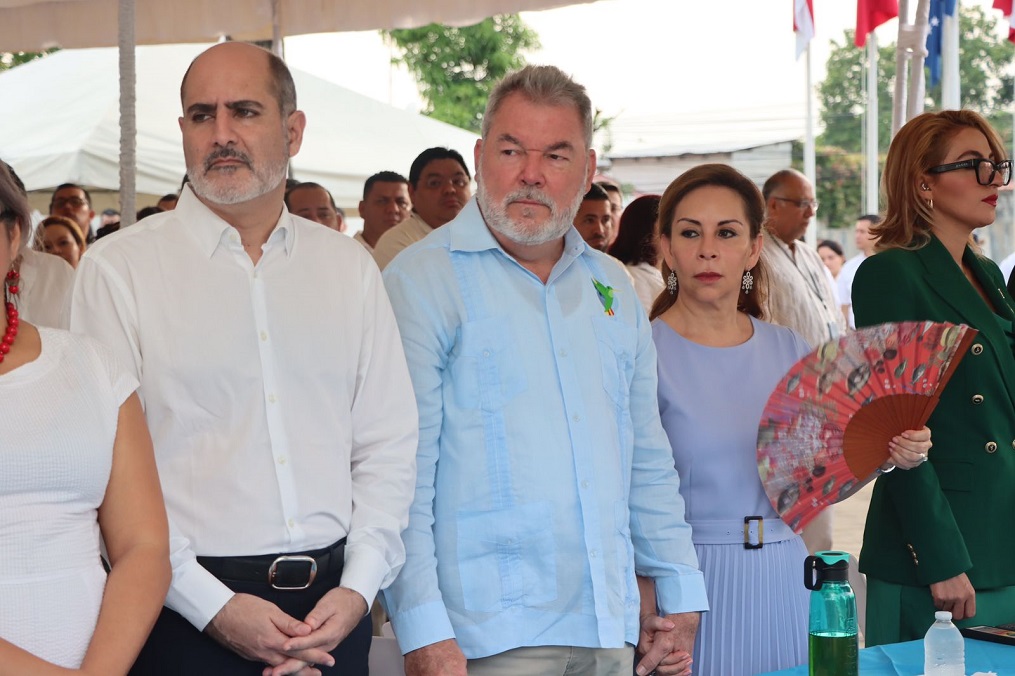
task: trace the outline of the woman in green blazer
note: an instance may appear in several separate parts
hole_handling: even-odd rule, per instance
[[[1012,303],[998,267],[970,246],[973,231],[994,222],[998,188],[1011,182],[1011,166],[999,136],[981,116],[969,111],[945,111],[917,116],[901,129],[891,144],[882,181],[888,209],[884,221],[872,231],[879,238],[878,253],[861,264],[851,289],[858,327],[916,319],[966,324],[979,330],[969,351],[958,366],[927,425],[933,430],[934,446],[927,463],[911,471],[882,475],[874,487],[859,565],[868,578],[867,646],[921,638],[933,620],[934,610],[949,610],[960,625],[1015,623],[1015,365]]]

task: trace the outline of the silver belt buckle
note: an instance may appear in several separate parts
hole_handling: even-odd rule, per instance
[[[276,558],[270,565],[268,573],[268,581],[272,587],[278,590],[303,590],[308,588],[313,582],[316,576],[318,567],[317,562],[313,557],[302,555],[284,555]],[[277,565],[285,562],[301,562],[310,564],[310,568],[307,583],[301,586],[280,586],[276,584]]]

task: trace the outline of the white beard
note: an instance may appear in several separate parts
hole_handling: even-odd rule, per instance
[[[562,211],[543,191],[533,187],[517,190],[510,193],[499,203],[494,203],[485,189],[484,184],[480,178],[476,195],[477,202],[489,227],[515,243],[533,246],[543,244],[561,238],[571,226],[584,197],[580,191],[572,203]],[[508,205],[519,199],[535,201],[541,203],[550,210],[550,218],[540,226],[533,226],[513,219],[507,212]],[[530,215],[523,211],[524,216]]]

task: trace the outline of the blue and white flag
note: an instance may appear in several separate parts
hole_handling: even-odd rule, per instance
[[[931,0],[930,4],[929,19],[930,30],[927,40],[926,46],[928,54],[925,61],[929,74],[929,81],[930,87],[936,86],[940,83],[942,75],[942,49],[943,27],[945,15],[954,18],[956,14],[957,0]]]

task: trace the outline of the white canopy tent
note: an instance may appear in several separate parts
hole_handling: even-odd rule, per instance
[[[16,169],[29,190],[49,189],[65,181],[93,187],[114,190],[119,189],[119,91],[116,48],[61,51],[0,74],[0,100],[18,103],[0,127],[0,156]],[[291,165],[296,179],[317,182],[331,190],[340,206],[354,207],[360,199],[365,178],[379,170],[392,170],[406,175],[415,156],[425,148],[440,145],[458,150],[470,162],[476,135],[427,117],[395,108],[303,72],[293,71],[299,107],[307,113],[308,123],[303,146]],[[138,96],[137,101],[137,192],[158,195],[177,191],[185,169],[178,120],[180,114],[179,85],[188,64],[207,45],[167,45],[137,47]]]
[[[451,25],[469,25],[496,14],[535,10],[591,2],[595,0],[207,0],[132,0],[135,23],[135,44],[154,44],[215,41],[225,34],[237,40],[270,40],[277,34],[285,36],[314,33],[415,27],[433,22]],[[57,45],[67,48],[118,46],[118,0],[0,0],[0,51],[36,51],[44,47]]]
[[[283,35],[420,26],[433,22],[466,25],[496,14],[592,2],[596,0],[405,0],[170,0],[0,0],[0,49],[7,51],[31,51],[54,45],[69,47],[119,46],[120,105],[120,204],[125,224],[129,224],[135,207],[136,67],[133,48],[139,44],[161,43],[206,42],[228,35],[241,40],[272,39],[273,51],[280,55]]]

